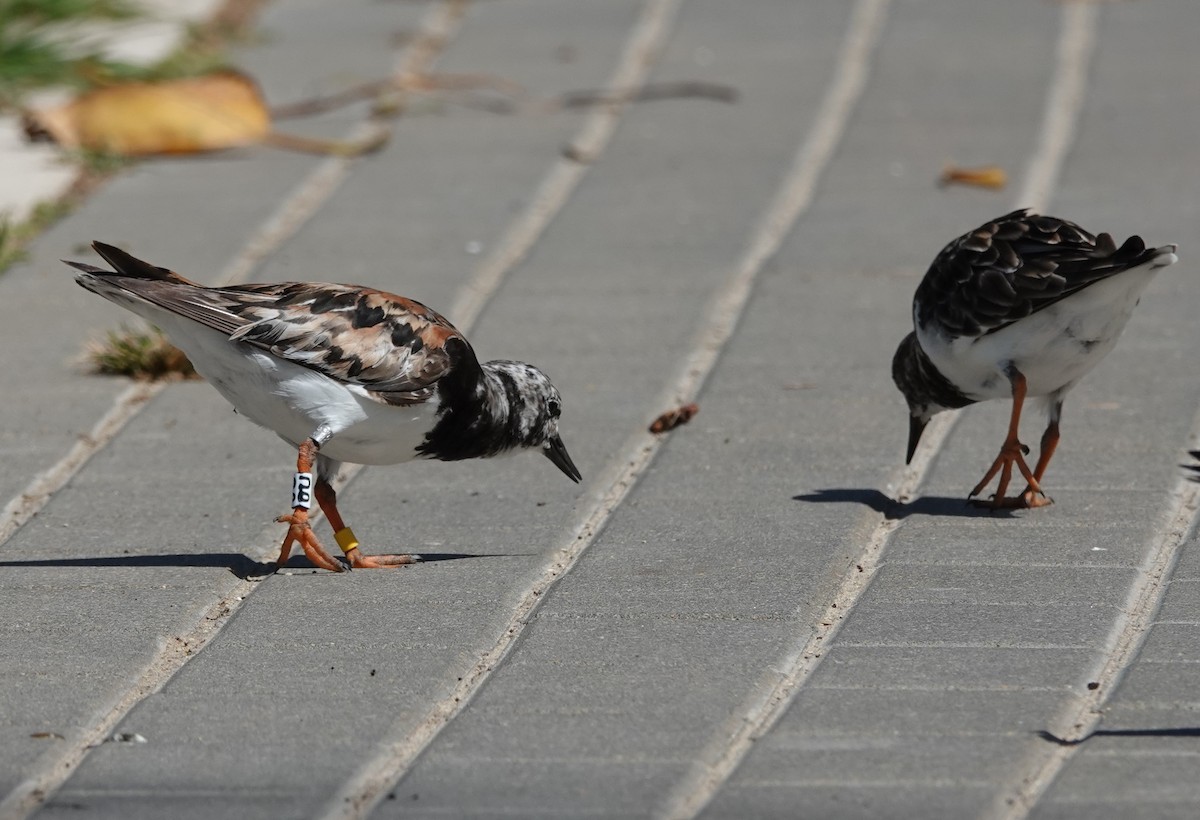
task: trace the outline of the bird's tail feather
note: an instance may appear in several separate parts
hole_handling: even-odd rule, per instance
[[[1176,253],[1178,246],[1175,244],[1169,244],[1152,249],[1153,257],[1151,261],[1152,266],[1156,268],[1163,267],[1173,264],[1178,261],[1178,257]]]
[[[77,283],[86,289],[128,309],[152,322],[161,319],[162,301],[159,292],[165,289],[173,289],[177,286],[196,286],[192,282],[170,270],[149,264],[113,246],[94,241],[93,247],[115,270],[109,270],[86,263],[62,260],[80,272],[75,275]]]
[[[171,282],[184,282],[192,284],[174,271],[158,267],[142,260],[116,247],[102,243],[91,243],[92,248],[121,276],[127,276],[131,279],[147,279]],[[87,270],[78,263],[68,263],[81,270]],[[109,273],[109,271],[99,271],[92,269],[87,273]]]

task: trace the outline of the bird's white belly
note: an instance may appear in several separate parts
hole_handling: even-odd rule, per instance
[[[980,337],[948,339],[933,332],[918,330],[919,343],[936,367],[966,395],[975,400],[1002,398],[1012,395],[1006,369],[1010,363],[1025,376],[1028,396],[1046,396],[1070,388],[1112,350],[1155,269],[1143,268],[1128,271],[1098,283],[1000,330]]]
[[[162,322],[171,340],[187,353],[196,368],[244,417],[276,433],[296,447],[325,424],[334,434],[321,448],[321,453],[337,461],[373,465],[397,464],[416,458],[426,433],[436,424],[437,399],[410,406],[392,406],[370,399],[362,388],[344,384],[308,368],[275,357],[248,345],[232,343],[221,333],[185,320]]]

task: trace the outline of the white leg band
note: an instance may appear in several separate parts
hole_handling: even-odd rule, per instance
[[[312,505],[313,474],[308,472],[296,472],[294,476],[292,495],[292,508],[299,508],[310,509]]]

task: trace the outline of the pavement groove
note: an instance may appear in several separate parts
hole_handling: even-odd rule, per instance
[[[720,727],[713,742],[703,749],[686,777],[673,788],[656,815],[667,818],[690,818],[701,812],[745,755],[757,734],[767,729],[787,702],[786,694],[804,674],[801,669],[821,656],[820,642],[826,639],[828,627],[842,620],[837,605],[851,606],[869,582],[871,562],[881,550],[889,522],[885,522],[873,536],[870,547],[861,554],[859,565],[851,571],[823,620],[812,629],[812,636],[799,651],[781,660],[766,677],[747,697],[747,702]],[[811,200],[822,171],[833,156],[869,76],[875,48],[885,26],[889,0],[859,0],[852,15],[838,67],[817,120],[818,125],[803,144],[789,185],[783,190],[796,192],[779,200],[795,203],[777,217],[772,215],[773,235],[769,244],[753,257],[755,271],[773,254]],[[932,445],[914,469],[907,470],[901,484],[902,491],[915,492],[923,474],[922,468],[949,430],[947,421],[930,430]],[[748,293],[748,285],[740,294],[739,306],[744,309]]]
[[[708,814],[715,817],[736,816],[738,812],[756,811],[768,814],[780,812],[791,797],[792,802],[812,800],[811,809],[818,814],[828,813],[832,816],[869,816],[885,810],[902,816],[906,813],[958,816],[987,805],[987,800],[976,797],[973,801],[964,796],[960,796],[957,810],[950,810],[947,803],[941,803],[927,790],[932,777],[943,764],[926,758],[931,770],[929,774],[910,774],[911,778],[900,791],[900,802],[893,801],[886,807],[866,796],[844,797],[840,802],[837,795],[817,792],[815,776],[806,770],[819,759],[819,744],[815,744],[811,754],[805,757],[778,758],[778,752],[790,739],[806,736],[805,721],[820,720],[819,712],[814,711],[813,697],[803,697],[803,712],[798,708],[783,727],[774,729],[755,752],[755,768],[759,773],[757,778],[753,772],[739,774],[738,780],[726,788],[719,806]],[[887,687],[892,690],[908,688],[911,692],[924,687],[916,685],[914,680],[917,670],[909,667],[910,663],[926,663],[930,669],[940,669],[944,691],[963,691],[970,688],[962,686],[962,673],[947,662],[958,660],[941,650],[936,654],[922,654],[912,650],[919,642],[911,638],[927,625],[920,621],[914,623],[911,614],[920,614],[921,607],[902,608],[894,605],[876,608],[877,615],[869,624],[866,633],[898,635],[906,639],[894,642],[911,644],[906,650],[913,653],[908,657],[892,651],[886,659],[879,657],[879,666],[872,668],[857,666],[866,657],[857,648],[853,656],[843,653],[839,656],[836,650],[851,643],[858,645],[869,643],[860,624],[852,637],[844,635],[834,646],[833,664],[845,665],[848,660],[854,660],[857,669],[844,671],[840,674],[823,674],[819,682],[815,680],[812,685],[846,693],[846,700],[864,710],[872,699],[866,696],[859,698],[849,695],[851,691],[871,691],[871,687]],[[937,587],[945,565],[960,567],[965,564],[976,566],[987,574],[988,581],[960,586],[957,595],[948,597],[946,615],[956,620],[945,624],[959,634],[974,634],[983,631],[979,628],[987,624],[971,618],[968,607],[975,606],[973,596],[977,594],[993,594],[993,590],[1004,590],[1004,579],[996,577],[995,568],[1008,565],[1001,550],[987,553],[987,562],[969,561],[970,555],[981,555],[985,553],[956,554],[952,549],[936,553],[922,550],[932,528],[921,524],[929,520],[915,511],[905,518],[906,523],[916,523],[919,531],[924,531],[925,538],[908,533],[900,552],[890,556],[885,566],[890,569],[894,567],[919,565],[928,567],[929,578],[923,581],[915,580],[910,584],[895,585],[893,575],[885,597],[888,602],[901,600],[900,595],[915,595],[920,597],[925,587]],[[1064,85],[1072,85],[1077,90],[1071,95],[1049,95],[1048,99],[1060,99],[1064,96],[1077,97],[1071,106],[1045,105],[1046,113],[1079,111],[1084,101],[1082,97],[1085,87],[1078,84],[1077,79],[1088,74],[1087,66],[1075,65],[1068,74],[1063,71],[1064,58],[1076,55],[1066,61],[1086,59],[1093,49],[1080,47],[1080,43],[1090,43],[1095,19],[1089,15],[1080,15],[1077,11],[1063,15],[1056,60],[1060,77],[1067,76]],[[1078,126],[1068,123],[1061,123],[1055,128],[1044,122],[1038,142],[1041,147],[1038,152],[1043,156],[1058,156],[1054,165],[1063,166],[1066,158],[1078,152],[1078,147],[1066,144],[1059,138],[1049,139],[1048,135],[1074,132]],[[1080,618],[1101,618],[1099,624],[1105,628],[1120,605],[1117,601],[1110,601],[1108,596],[1097,596],[1095,590],[1081,584],[1077,590],[1071,586],[1072,578],[1064,575],[1064,590],[1073,598],[1086,591],[1097,600],[1080,613]],[[767,772],[793,771],[792,790],[783,791],[773,797],[762,796],[759,800],[754,791],[764,779],[761,773],[765,767]],[[862,761],[862,771],[852,766],[847,775],[856,786],[881,768],[894,768],[900,764],[898,760]],[[1069,623],[1056,622],[1052,616],[1047,618],[1042,628],[1066,630],[1071,636],[1088,634],[1078,632],[1079,626],[1073,617]],[[935,475],[936,483],[925,491],[924,503],[928,504],[932,515],[937,515],[941,503],[935,506],[930,497],[935,495],[944,481]],[[964,527],[971,527],[977,532],[987,529],[997,530],[997,524],[980,520],[978,528],[969,517],[962,520]],[[882,718],[875,730],[879,736],[886,737],[890,727],[898,721]],[[1055,658],[1053,652],[1043,653],[1047,663],[1071,668],[1069,664],[1059,663],[1070,656],[1065,652],[1061,658]],[[1087,520],[1089,527],[1110,520],[1112,516],[1096,515],[1093,519],[1081,519],[1080,524]],[[1103,634],[1097,634],[1094,639],[1089,638],[1081,647],[1097,649]],[[1069,653],[1089,664],[1095,656],[1094,652],[1082,653]],[[1025,191],[1036,190],[1041,186],[1030,184],[1038,181],[1032,174],[1025,181]],[[1020,687],[1025,692],[1037,691],[1038,687],[1032,684],[1032,678],[1028,678]],[[879,716],[886,714],[886,710],[877,705],[870,708],[870,713]],[[1031,516],[1024,529],[1036,539],[1036,530],[1028,527],[1034,522]],[[1152,504],[1159,496],[1147,490],[1144,495]],[[1045,209],[1049,202],[1032,203],[1021,201],[1016,204],[1034,204]],[[1161,229],[1155,233],[1159,240],[1173,239],[1172,235],[1161,236]],[[953,499],[946,499],[945,514],[953,514],[949,505]],[[950,486],[970,484],[959,477]],[[1027,554],[1041,558],[1041,550],[1033,549]],[[1039,603],[1035,598],[1027,602],[1030,607],[1038,607]],[[852,714],[853,706],[847,705],[842,714]],[[1102,538],[1093,543],[1108,545],[1108,538]],[[1058,177],[1062,168],[1054,167],[1052,176]],[[926,755],[922,752],[912,752],[920,760]],[[1123,579],[1118,589],[1124,590],[1128,582]],[[993,787],[1003,788],[1004,783],[993,781]],[[963,540],[970,541],[974,534],[964,534]],[[1016,677],[1009,677],[1008,687],[1015,683]],[[1009,734],[1015,740],[1025,740],[1019,735]],[[1053,599],[1053,591],[1046,590],[1048,598]],[[1049,686],[1042,691],[1053,692],[1054,686]],[[776,778],[774,788],[778,791],[780,781]],[[979,708],[978,702],[972,699],[973,708]],[[1137,565],[1138,560],[1129,561],[1128,565]],[[1055,542],[1047,541],[1046,548],[1051,547]],[[1093,566],[1092,559],[1088,558],[1088,567]],[[943,722],[930,718],[935,725]],[[869,732],[867,728],[859,728],[860,732]],[[875,637],[875,642],[888,643],[892,641],[880,641]],[[1043,613],[1049,613],[1041,603]],[[855,678],[862,679],[858,684],[854,683]],[[978,440],[986,441],[981,433]],[[1089,632],[1097,631],[1092,627],[1088,627]],[[1051,190],[1042,186],[1043,192]],[[896,708],[903,708],[902,702]],[[1005,652],[1011,651],[1006,645]],[[990,423],[995,424],[995,416]],[[1071,526],[1067,521],[1063,526]],[[1062,543],[1070,543],[1069,538]]]
[[[1200,484],[1182,475],[1166,502],[1158,537],[1148,544],[1136,581],[1131,585],[1107,638],[1105,651],[1096,659],[1094,668],[1087,673],[1088,686],[1063,704],[1063,709],[1048,723],[1048,731],[1066,743],[1032,745],[1026,759],[1018,767],[1008,787],[1001,791],[985,817],[1000,820],[1017,820],[1028,816],[1081,748],[1077,741],[1086,739],[1096,731],[1104,717],[1105,707],[1119,687],[1122,679],[1140,653],[1162,608],[1171,577],[1181,557],[1181,551],[1196,531],[1200,515]],[[1200,413],[1185,443],[1195,441],[1200,434]]]
[[[497,246],[482,263],[449,315],[457,326],[468,328],[475,324],[487,303],[499,288],[505,276],[526,258],[553,219],[561,210],[593,163],[599,161],[619,125],[622,113],[645,83],[647,75],[658,57],[673,19],[682,0],[660,0],[647,3],[640,19],[631,33],[625,50],[604,87],[614,91],[612,102],[592,112],[538,188],[523,216],[514,223]]]
[[[35,476],[21,493],[9,501],[0,513],[0,546],[41,509],[99,449],[108,444],[143,407],[170,384],[166,382],[132,384],[118,395],[109,411],[100,418],[91,432],[85,436],[61,459]],[[344,180],[355,158],[330,157],[285,197],[279,208],[249,239],[231,264],[209,284],[214,286],[229,285],[245,281],[259,266],[306,222]],[[439,46],[453,35],[453,27],[465,9],[465,0],[442,0],[431,12],[421,27],[421,32],[398,62],[396,75],[418,74],[428,70]],[[364,122],[346,138],[356,140],[379,130],[378,123]]]
[[[100,418],[90,432],[81,437],[61,459],[35,476],[20,494],[10,500],[0,513],[0,547],[53,498],[87,462],[93,454],[108,444],[145,403],[161,392],[163,384],[134,383],[118,395],[109,411]]]
[[[225,621],[259,585],[255,581],[232,582],[205,610],[196,622],[180,624],[172,638],[160,640],[158,651],[114,703],[100,709],[90,724],[80,728],[60,747],[56,747],[34,762],[25,778],[0,799],[0,820],[22,820],[40,809],[71,776],[90,752],[106,740],[116,725],[141,701],[161,688],[217,635]],[[133,383],[118,395],[108,413],[58,462],[40,473],[0,514],[0,547],[52,500],[56,494],[158,396],[172,385],[168,382]],[[213,281],[214,286],[244,282],[264,261],[303,226],[345,179],[356,159],[332,156],[320,165],[285,197],[276,211],[252,235],[228,267]],[[398,62],[398,73],[424,73],[430,69],[439,49],[452,36],[465,7],[464,0],[444,0],[431,7],[411,45]],[[254,560],[270,560],[279,539],[279,527],[267,527],[255,542]],[[375,122],[365,121],[348,137],[359,138],[379,127]],[[311,516],[314,522],[321,520],[319,512]]]
[[[432,704],[428,715],[414,728],[406,726],[385,738],[381,748],[367,759],[352,779],[335,794],[320,816],[330,818],[360,818],[369,815],[437,734],[469,704],[474,694],[486,684],[493,670],[502,663],[545,594],[559,578],[568,573],[634,484],[654,450],[645,446],[645,436],[639,436],[620,450],[593,486],[600,488],[598,502],[585,512],[583,520],[571,529],[575,535],[557,549],[530,586],[520,593],[514,610],[509,614],[494,644],[457,678],[457,683],[443,699]],[[642,87],[668,35],[682,0],[648,0],[607,86],[619,90],[626,101],[598,111],[588,117],[573,143],[575,156],[586,156],[586,162],[559,159],[544,179],[527,210],[513,224],[496,249],[466,285],[451,314],[458,327],[468,332],[509,273],[527,256],[574,191],[591,164],[600,160],[618,125],[628,100]]]
[[[772,666],[763,683],[749,694],[743,707],[731,715],[702,754],[689,776],[675,788],[661,815],[674,819],[690,818],[701,814],[760,738],[775,725],[813,674],[875,577],[893,534],[905,523],[903,517],[880,516],[863,549],[853,556],[837,591],[819,620],[805,631],[797,646]],[[1086,87],[1087,64],[1094,27],[1094,8],[1074,3],[1064,7],[1055,76],[1049,85],[1041,136],[1024,175],[1024,185],[1016,201],[1016,207],[1045,208],[1067,151]],[[916,494],[954,426],[959,413],[945,413],[935,418],[926,432],[927,439],[909,467],[900,470],[888,486],[890,497],[904,503]],[[990,644],[953,643],[845,643],[841,646],[978,647]],[[1078,648],[1074,645],[1027,644],[1026,649]],[[881,27],[886,4],[873,9]]]
[[[498,244],[499,251],[487,259],[463,287],[450,312],[462,329],[467,330],[502,283],[504,275],[525,256],[592,163],[598,161],[620,118],[624,105],[609,105],[588,115],[573,145],[588,151],[588,163],[558,159],[529,206]],[[258,584],[244,581],[214,604],[211,611],[220,610],[219,617],[205,617],[196,630],[182,632],[155,663],[151,682],[139,681],[119,708],[108,711],[98,727],[85,734],[90,745],[103,737],[145,695],[160,689],[186,661],[200,654],[220,630],[221,622],[214,626],[207,621],[222,621],[235,613]],[[303,185],[299,196],[291,197],[280,214],[269,222],[249,244],[244,256],[267,258],[291,233],[285,226],[299,226],[344,178],[348,168],[344,160],[326,163],[311,177],[316,183]],[[678,4],[675,0],[651,0],[641,23],[633,30],[628,47],[608,85],[635,95],[653,61],[654,53],[669,30],[670,18]],[[268,527],[256,542],[263,550],[250,550],[256,557],[269,558],[269,549],[278,539],[278,527]],[[239,258],[218,282],[232,282],[252,271],[256,265]],[[362,470],[349,468],[339,478],[342,486],[355,478]],[[54,789],[38,787],[35,796],[38,804],[52,796]],[[446,15],[434,15],[429,29],[440,30]],[[62,780],[67,778],[74,765],[57,767]],[[371,804],[363,802],[357,808],[368,811]],[[487,657],[478,664],[487,665]],[[78,765],[81,755],[72,762]]]
[[[112,407],[99,419],[91,432],[83,436],[63,458],[34,477],[22,493],[10,501],[0,513],[0,547],[45,506],[95,454],[110,443],[130,421],[138,415],[148,403],[169,386],[169,382],[133,382],[115,398]],[[328,160],[286,197],[280,208],[255,234],[234,260],[211,284],[215,286],[244,282],[266,258],[299,229],[334,191],[345,177],[352,159],[336,157]],[[429,29],[443,35],[442,15],[438,14],[437,23]],[[352,138],[376,129],[372,126],[364,124]]]
[[[1068,152],[1072,146],[1087,91],[1091,55],[1095,45],[1098,12],[1094,5],[1087,3],[1070,3],[1063,6],[1059,40],[1057,44],[1055,78],[1047,93],[1040,143],[1024,179],[1024,187],[1016,201],[1018,207],[1028,207],[1035,211],[1044,211],[1049,208]]]
[[[30,260],[0,276],[0,393],[21,398],[0,406],[0,616],[0,816],[280,820],[316,817],[658,817],[751,818],[1012,817],[1051,820],[1190,817],[1200,796],[1195,745],[1200,486],[1179,476],[1200,436],[1195,267],[1200,114],[1194,0],[1117,4],[963,4],[957,1],[640,0],[399,3],[274,0],[262,15],[262,35],[235,56],[276,104],[438,64],[436,74],[483,87],[409,96],[384,149],[351,164],[258,149],[136,164],[30,247]],[[255,559],[272,557],[293,451],[242,421],[203,383],[146,389],[81,374],[69,363],[90,331],[127,317],[75,287],[57,259],[85,258],[91,237],[215,279],[356,281],[421,299],[467,329],[479,355],[534,362],[564,395],[564,437],[587,482],[571,486],[538,458],[344,471],[343,510],[371,549],[418,552],[432,559],[393,573],[319,574],[299,558],[259,583],[242,580]],[[917,280],[946,239],[1015,206],[1035,206],[1101,230],[1179,244],[1181,261],[1152,283],[1115,351],[1072,392],[1044,511],[992,514],[963,505],[1008,416],[1001,401],[938,417],[911,467],[903,469],[903,407],[886,371]],[[500,115],[491,95],[550,100],[606,85],[624,97],[581,110],[530,105]],[[946,164],[1006,169],[1007,191],[934,185]],[[329,138],[362,132],[366,103],[296,123]],[[632,101],[639,85],[735,88],[736,102],[690,97]],[[685,428],[655,439],[643,426],[670,405],[695,400],[702,410]],[[31,778],[46,761],[68,764],[39,795]],[[146,742],[103,742],[120,732]]]
[[[865,80],[865,59],[879,30],[881,3],[868,0],[855,6],[854,22],[844,28],[823,97],[811,116],[812,124],[790,147],[791,167],[765,199],[767,204],[747,228],[743,249],[724,274],[723,280],[705,308],[699,312],[677,376],[651,406],[663,407],[692,400],[700,394],[735,331],[756,282],[797,219],[811,201],[825,167],[838,146],[842,130],[853,111],[855,99]],[[594,524],[586,520],[574,538],[589,543],[603,534],[603,527],[654,462],[660,451],[671,442],[671,437],[655,437],[641,430],[625,443],[620,451],[630,456],[615,478],[603,480],[613,488],[596,512]],[[404,780],[388,797],[394,800],[401,791],[424,792],[420,784],[430,770],[441,770],[440,749],[450,744],[456,747],[459,740],[441,741],[438,754],[421,760],[422,767],[411,780]],[[530,662],[527,640],[516,655],[521,666]],[[541,619],[555,616],[540,609],[531,611],[532,627]],[[570,755],[571,765],[585,765],[588,756],[578,751]],[[513,757],[487,758],[502,767],[514,764]],[[628,752],[621,755],[619,766],[625,768],[637,756]],[[510,680],[513,673],[511,661],[496,670]],[[392,813],[396,804],[390,802],[380,806],[380,813]],[[422,804],[422,810],[436,815],[439,808]],[[576,805],[571,813],[587,814],[588,809]],[[537,774],[549,781],[555,779],[547,772]],[[543,602],[554,596],[547,594],[538,595]],[[477,764],[485,759],[476,755]]]

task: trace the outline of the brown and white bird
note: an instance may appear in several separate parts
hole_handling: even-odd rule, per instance
[[[1095,236],[1066,220],[1019,210],[989,222],[951,242],[937,255],[916,292],[913,304],[914,331],[901,342],[893,360],[893,379],[907,400],[911,420],[906,461],[911,461],[923,431],[934,414],[989,399],[1012,399],[1009,429],[998,456],[968,497],[978,496],[999,472],[997,492],[984,504],[996,508],[1037,507],[1052,503],[1042,490],[1041,480],[1060,438],[1059,423],[1065,394],[1113,348],[1147,285],[1158,270],[1177,261],[1175,244],[1149,248],[1135,235],[1118,247],[1107,232]],[[1031,470],[1023,457],[1030,451],[1017,437],[1021,413],[1026,397],[1044,397],[1049,414],[1036,466]],[[1005,497],[1014,466],[1028,484],[1019,496]]]
[[[422,458],[451,461],[495,456],[527,448],[539,450],[575,482],[582,480],[559,435],[562,398],[543,372],[530,365],[512,361],[479,362],[469,342],[445,318],[420,303],[367,287],[299,282],[204,288],[167,269],[151,265],[109,245],[97,242],[92,245],[114,271],[72,261],[78,284],[136,313],[162,329],[202,374],[244,417],[276,433],[299,450],[291,512],[278,520],[290,524],[277,563],[284,564],[296,543],[314,565],[329,570],[398,566],[420,559],[414,555],[365,555],[338,511],[332,482],[342,462],[382,466]],[[313,497],[332,525],[348,563],[334,559],[322,546],[307,521]]]

